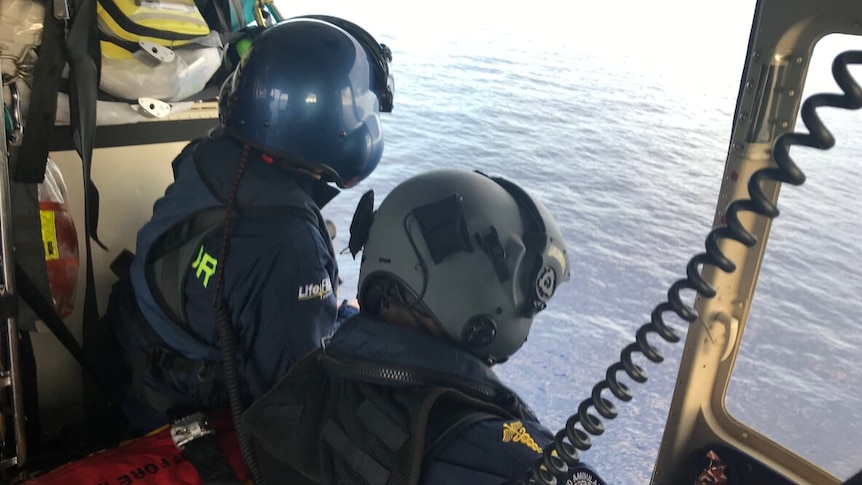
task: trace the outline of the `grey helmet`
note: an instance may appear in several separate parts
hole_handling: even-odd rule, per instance
[[[393,278],[406,288],[451,340],[490,364],[504,362],[521,347],[527,338],[534,315],[544,308],[560,283],[569,279],[568,257],[562,235],[556,223],[541,203],[511,181],[461,169],[439,169],[410,178],[393,189],[375,213],[363,217],[371,221],[370,226],[359,230],[364,246],[358,286],[359,300],[361,304],[372,280],[380,274]]]

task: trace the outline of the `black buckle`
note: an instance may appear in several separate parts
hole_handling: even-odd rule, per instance
[[[159,368],[168,369],[173,369],[175,354],[161,346],[156,345],[151,348],[148,358],[151,365]]]

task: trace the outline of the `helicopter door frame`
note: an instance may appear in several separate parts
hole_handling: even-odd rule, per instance
[[[656,485],[691,483],[691,470],[685,464],[702,457],[691,454],[708,446],[723,445],[736,450],[795,483],[838,484],[840,480],[811,462],[747,426],[730,415],[725,407],[725,397],[743,336],[771,225],[771,219],[748,212],[739,212],[740,223],[758,239],[751,248],[727,239],[719,241],[720,250],[738,267],[732,274],[706,264],[702,269],[702,276],[718,293],[708,300],[698,296],[694,303],[699,317],[689,328],[667,421],[651,482]],[[862,35],[862,3],[857,0],[812,0],[808,1],[758,0],[737,101],[733,127],[713,227],[724,225],[725,209],[731,201],[749,198],[747,183],[754,171],[775,165],[770,151],[777,136],[794,130],[810,60],[816,43],[824,36],[835,33]],[[772,204],[778,201],[780,183],[770,182],[760,186]]]
[[[682,465],[702,458],[691,454],[708,446],[722,445],[735,449],[793,482],[823,485],[841,483],[838,479],[813,463],[759,433],[730,415],[725,405],[725,397],[744,332],[771,225],[771,219],[742,211],[739,220],[758,240],[751,248],[726,239],[719,242],[721,250],[738,266],[736,271],[728,274],[713,266],[703,266],[702,275],[717,291],[716,297],[708,299],[697,297],[694,304],[699,318],[689,327],[674,393],[651,484],[691,483],[691,468]],[[753,172],[774,165],[770,148],[777,137],[794,129],[810,60],[816,43],[824,36],[835,33],[862,35],[862,3],[857,0],[818,0],[810,1],[758,0],[738,96],[733,128],[713,226],[724,225],[725,207],[732,201],[749,198],[747,183]],[[780,183],[770,182],[760,186],[773,204],[778,200]]]

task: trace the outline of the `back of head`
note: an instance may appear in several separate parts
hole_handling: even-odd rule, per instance
[[[261,151],[297,167],[320,172],[325,179],[343,187],[350,187],[367,177],[376,167],[382,155],[384,145],[379,113],[392,110],[391,78],[387,69],[391,54],[386,46],[379,44],[360,27],[338,18],[323,16],[307,16],[287,20],[267,29],[257,37],[223,87],[219,99],[220,117],[226,133]]]
[[[395,281],[424,314],[429,315],[438,329],[454,342],[489,363],[503,362],[521,347],[528,335],[534,315],[543,309],[559,284],[569,279],[569,266],[564,242],[559,228],[541,203],[511,181],[464,170],[442,169],[418,175],[400,184],[388,195],[374,215],[364,245],[359,281],[359,300],[363,309],[376,306],[374,291],[381,281]]]

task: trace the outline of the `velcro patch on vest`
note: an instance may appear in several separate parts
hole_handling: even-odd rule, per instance
[[[322,280],[300,285],[298,291],[298,301],[303,301],[315,299],[324,299],[333,294],[332,282],[328,276]]]

